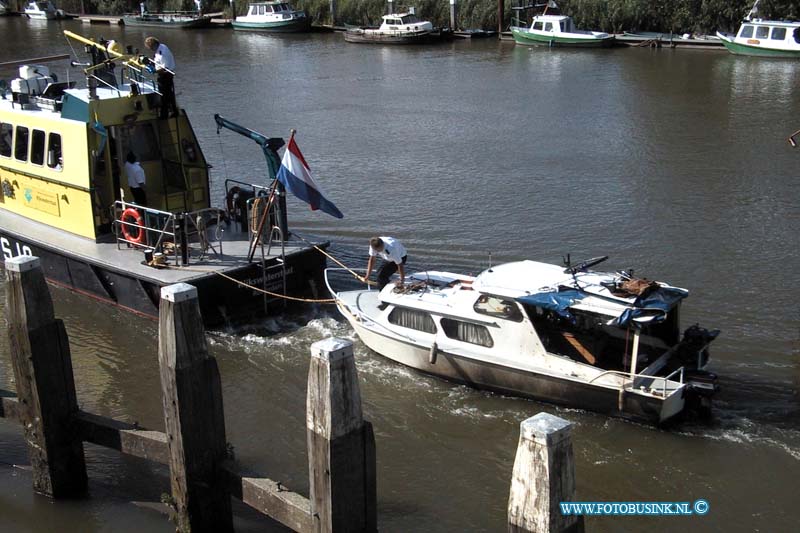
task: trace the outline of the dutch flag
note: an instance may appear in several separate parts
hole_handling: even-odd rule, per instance
[[[337,218],[343,218],[343,215],[335,205],[325,198],[322,191],[312,178],[309,167],[294,140],[294,134],[292,134],[286,149],[276,178],[284,185],[287,190],[310,205],[312,210],[319,209]]]

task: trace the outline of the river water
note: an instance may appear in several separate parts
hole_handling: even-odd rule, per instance
[[[221,200],[225,177],[263,178],[264,161],[256,145],[227,131],[217,136],[212,117],[215,112],[267,135],[288,137],[291,127],[317,179],[346,217],[339,221],[290,200],[291,228],[331,239],[336,256],[352,266],[364,266],[367,239],[374,234],[395,235],[408,246],[410,270],[436,267],[476,273],[489,264],[526,258],[558,263],[566,252],[581,258],[608,254],[610,269],[634,267],[638,274],[691,289],[682,320],[723,330],[712,348],[712,364],[722,386],[711,423],[690,423],[665,431],[586,412],[481,392],[420,375],[385,360],[365,348],[333,310],[325,307],[242,327],[209,331],[210,347],[221,367],[228,437],[242,463],[307,494],[304,411],[309,345],[330,335],[354,339],[366,417],[374,423],[378,450],[379,524],[382,531],[502,531],[520,421],[544,410],[573,421],[578,500],[591,501],[709,501],[711,511],[703,517],[588,518],[588,530],[796,530],[800,517],[797,502],[800,474],[800,278],[796,265],[800,224],[799,154],[785,138],[800,126],[800,63],[735,57],[723,51],[624,49],[589,51],[529,49],[494,40],[462,41],[429,48],[370,47],[344,43],[341,34],[274,36],[210,30],[156,33],[171,47],[178,61],[177,91],[214,169],[214,194]],[[88,500],[52,503],[31,493],[26,453],[18,426],[0,420],[0,529],[28,531],[171,531],[174,526],[147,505],[128,502],[155,502],[169,487],[165,469],[87,445],[91,493]],[[71,340],[79,400],[84,409],[162,429],[156,353],[157,324],[53,288],[57,312],[65,320]],[[0,18],[0,61],[69,52],[62,28],[143,47],[144,30]],[[265,520],[237,506],[237,529],[248,531],[264,527]],[[4,339],[0,345],[0,387],[14,388]]]

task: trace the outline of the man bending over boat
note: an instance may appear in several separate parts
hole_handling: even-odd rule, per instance
[[[370,238],[369,256],[366,273],[362,281],[367,282],[373,269],[375,257],[381,257],[384,261],[377,273],[378,289],[381,290],[388,283],[391,276],[399,270],[400,278],[399,286],[402,286],[404,281],[404,266],[407,260],[407,253],[402,243],[394,238],[384,236]]]
[[[158,90],[161,95],[161,99],[160,118],[164,119],[169,117],[170,111],[173,117],[178,115],[174,86],[174,74],[176,66],[174,56],[168,47],[153,36],[145,38],[145,46],[149,49],[154,52],[153,62],[155,67],[155,72],[157,76]]]

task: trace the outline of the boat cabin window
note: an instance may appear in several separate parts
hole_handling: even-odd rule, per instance
[[[28,128],[17,125],[15,137],[15,159],[21,161],[27,161],[28,157],[28,150],[29,132]]]
[[[518,322],[522,321],[523,317],[516,302],[515,301],[487,295],[481,295],[477,300],[473,308],[476,313]]]
[[[535,21],[533,25],[533,30],[537,30],[541,31],[543,28],[543,23],[540,21]]]
[[[786,28],[779,27],[781,28],[775,27],[777,28],[772,28],[770,39],[773,40],[783,41],[786,37]]]
[[[553,31],[553,24],[549,22],[546,22],[544,26],[544,31]]]
[[[441,318],[441,325],[445,335],[449,338],[477,345],[491,348],[494,344],[490,333],[487,327],[482,325],[446,318]]]
[[[800,43],[800,28],[798,28],[794,30],[793,35],[795,42]]]
[[[152,124],[148,123],[138,123],[122,131],[123,150],[126,155],[128,151],[132,151],[140,161],[153,161],[161,159],[158,141]]]
[[[769,36],[769,32],[770,28],[766,26],[758,26],[756,29],[756,38],[761,39],[767,39]]]
[[[428,333],[435,334],[437,331],[435,323],[429,313],[411,309],[399,307],[395,307],[389,315],[388,320],[390,323],[402,327]]]
[[[32,138],[30,159],[32,163],[36,165],[44,165],[45,143],[45,132],[34,128]]]
[[[411,24],[419,22],[419,18],[418,20],[415,15],[406,15],[401,18],[403,24]]]
[[[62,152],[61,135],[56,133],[50,133],[48,141],[47,162],[47,166],[55,170],[61,171],[63,165]]]
[[[13,125],[6,123],[0,123],[0,156],[6,157],[10,157],[12,149]]]
[[[740,33],[740,37],[745,38],[750,38],[754,35],[753,34],[754,27],[750,25],[743,25],[741,30]]]

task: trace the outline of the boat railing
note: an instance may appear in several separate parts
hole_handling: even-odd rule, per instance
[[[171,257],[175,266],[184,266],[189,264],[193,242],[199,243],[199,257],[203,258],[209,250],[218,256],[222,256],[224,212],[216,208],[207,208],[185,213],[175,213],[142,206],[130,202],[116,201],[113,206],[114,234],[118,249],[131,248],[143,250],[148,264],[157,266],[167,264],[158,257]],[[212,235],[208,227],[211,222],[216,225]]]
[[[336,297],[339,293],[332,288],[328,275],[330,271],[336,271],[352,273],[355,272],[364,272],[366,275],[366,268],[350,268],[334,267],[330,267],[325,269],[323,273],[324,277],[325,283],[330,293]],[[367,290],[371,292],[372,287],[367,283]]]
[[[615,375],[622,378],[622,382],[621,389],[629,388],[636,388],[638,379],[638,385],[646,381],[655,382],[660,381],[660,392],[662,397],[667,398],[667,386],[669,382],[675,382],[672,378],[678,375],[677,383],[684,385],[684,367],[682,366],[665,376],[657,376],[646,374],[637,374],[616,370],[606,370],[595,376],[588,382],[590,384],[605,376],[611,375]],[[650,391],[657,390],[656,387],[649,387]]]

